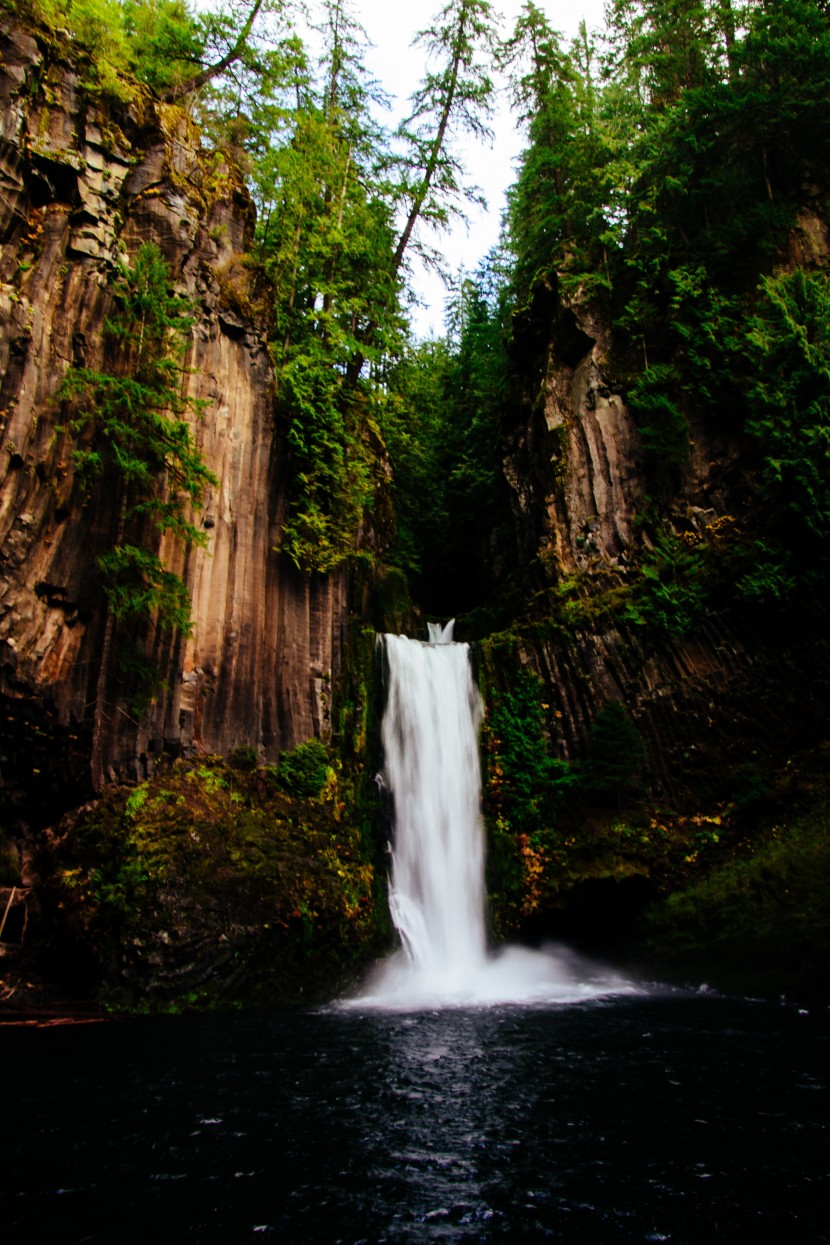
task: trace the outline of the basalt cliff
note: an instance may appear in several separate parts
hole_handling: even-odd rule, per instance
[[[776,612],[742,599],[734,583],[722,582],[702,617],[690,626],[662,627],[630,606],[631,590],[654,555],[659,533],[668,531],[681,549],[706,549],[710,567],[726,582],[731,547],[765,525],[765,504],[757,490],[758,449],[723,415],[713,418],[688,401],[689,453],[684,462],[668,466],[648,453],[628,402],[612,328],[586,302],[559,293],[554,279],[539,287],[531,307],[515,320],[514,353],[520,381],[504,432],[504,472],[511,494],[524,582],[521,621],[512,628],[519,662],[542,677],[550,705],[549,732],[556,755],[571,760],[584,756],[590,727],[601,705],[615,700],[628,707],[646,744],[650,784],[660,798],[679,806],[730,799],[740,770],[752,765],[772,772],[794,751],[811,745],[827,729],[827,703],[822,691],[830,666],[822,616]],[[807,206],[778,254],[778,268],[822,269],[830,254],[830,232],[820,214]]]
[[[1,35],[2,162],[0,206],[0,448],[2,452],[0,609],[3,781],[6,797],[28,819],[41,805],[46,816],[86,793],[90,724],[104,628],[104,603],[95,569],[96,556],[113,543],[117,515],[111,495],[82,496],[74,480],[63,405],[56,395],[69,366],[101,367],[105,320],[114,310],[108,284],[115,264],[149,239],[160,247],[177,289],[191,300],[195,313],[186,356],[188,395],[204,404],[192,427],[203,459],[219,481],[193,520],[210,537],[206,546],[186,554],[164,549],[166,564],[182,575],[192,598],[193,632],[187,640],[153,642],[163,687],[145,718],[135,721],[125,706],[117,662],[108,676],[104,768],[110,778],[142,778],[163,753],[221,753],[246,744],[265,758],[326,730],[331,679],[337,677],[346,607],[345,576],[302,577],[277,553],[284,494],[284,455],[274,414],[274,374],[257,310],[257,292],[245,261],[253,224],[253,206],[236,170],[218,154],[206,152],[184,109],[155,103],[111,110],[82,89],[78,69],[28,34],[6,25]]]

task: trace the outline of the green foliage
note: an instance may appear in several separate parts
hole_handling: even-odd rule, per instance
[[[93,92],[100,92],[122,102],[127,102],[134,97],[134,87],[126,75],[129,65],[129,48],[123,20],[123,10],[119,0],[30,0],[32,10],[35,16],[58,32],[68,30],[75,46],[85,54],[85,73],[82,81],[85,88]]]
[[[278,788],[299,799],[318,799],[333,777],[333,773],[328,749],[324,742],[318,739],[310,739],[281,754],[274,781]]]
[[[543,689],[541,681],[531,670],[516,671],[508,689],[490,689],[483,739],[486,750],[485,808],[487,835],[487,886],[492,908],[494,934],[501,938],[520,927],[521,921],[539,908],[546,880],[548,862],[562,842],[560,819],[568,794],[578,785],[578,771],[569,764],[549,756],[545,716],[549,706],[542,702]]]
[[[54,858],[49,887],[58,901],[59,936],[81,943],[96,956],[111,1005],[131,1009],[203,1009],[211,1007],[331,997],[346,971],[359,967],[379,949],[380,927],[373,892],[375,877],[352,817],[339,818],[345,792],[330,790],[328,800],[295,799],[273,789],[261,771],[227,767],[216,758],[202,758],[197,765],[178,764],[130,791],[115,788],[73,820]],[[171,974],[170,965],[185,947],[188,961]]]
[[[501,45],[499,60],[508,71],[513,96],[527,129],[529,144],[521,159],[518,178],[508,197],[507,242],[516,258],[510,280],[518,307],[527,302],[535,284],[555,271],[566,289],[600,291],[609,287],[605,260],[609,226],[603,201],[610,150],[608,137],[599,123],[594,77],[595,50],[584,24],[570,54],[562,49],[559,36],[533,1],[528,0],[519,14],[512,36]]]
[[[764,456],[763,489],[768,502],[778,511],[784,511],[798,539],[809,540],[811,549],[821,553],[830,537],[830,357],[830,276],[825,272],[809,273],[797,268],[794,272],[763,279],[759,303],[749,325],[748,342],[752,379],[748,395],[749,409],[748,431],[760,441]]]
[[[802,974],[801,985],[813,989],[826,982],[830,937],[826,899],[830,875],[830,839],[827,834],[828,797],[825,756],[821,775],[801,782],[798,798],[764,817],[759,828],[757,804],[752,810],[753,833],[728,858],[716,860],[706,876],[676,890],[648,913],[646,931],[652,948],[665,958],[684,960],[694,955],[703,956],[708,964],[718,964],[721,975],[732,970],[745,983],[747,970],[768,972],[772,978],[783,972],[791,989],[796,971]],[[745,774],[744,800],[755,802],[764,792],[759,775]]]
[[[610,701],[600,709],[591,727],[589,738],[589,750],[581,781],[587,790],[602,797],[612,796],[618,802],[638,789],[645,763],[645,755],[641,737],[623,705],[617,701]]]
[[[634,342],[647,337],[651,364],[664,362],[667,349],[685,390],[722,417],[732,398],[727,377],[742,370],[743,313],[739,295],[752,288],[802,203],[804,184],[827,182],[810,147],[823,151],[830,142],[830,109],[823,86],[830,61],[830,30],[819,3],[801,0],[791,5],[772,0],[754,6],[707,6],[695,0],[677,4],[654,0],[620,3],[612,7],[613,53],[605,68],[621,89],[637,92],[640,106],[619,158],[626,161],[625,193],[619,202],[625,225],[616,284]]]
[[[189,593],[179,576],[164,569],[157,555],[135,546],[121,545],[115,547],[98,560],[104,579],[104,587],[112,614],[119,620],[154,615],[160,627],[189,635],[191,630]]]
[[[622,378],[647,454],[653,493],[663,496],[689,464],[689,426],[704,418],[736,430],[744,421],[758,448],[766,529],[741,538],[741,558],[722,558],[719,579],[712,550],[659,540],[634,587],[630,616],[670,631],[684,630],[720,595],[729,574],[744,600],[783,603],[825,579],[827,406],[827,288],[825,276],[766,277],[806,192],[820,205],[830,165],[830,32],[823,0],[613,0],[601,47],[584,30],[568,49],[534,0],[525,3],[509,35],[498,43],[488,0],[451,0],[419,38],[428,60],[408,118],[393,139],[379,120],[382,95],[364,68],[366,36],[342,0],[322,4],[319,59],[312,58],[282,13],[272,9],[267,38],[239,37],[256,6],[193,13],[182,0],[27,0],[31,12],[75,40],[89,90],[167,93],[233,47],[234,65],[204,88],[194,105],[212,140],[246,164],[258,210],[256,257],[274,290],[269,337],[278,375],[278,415],[288,463],[289,501],[278,548],[305,572],[326,572],[397,535],[389,560],[406,572],[428,610],[467,610],[488,595],[499,527],[508,520],[500,461],[501,419],[511,400],[510,322],[543,280],[575,300],[598,299],[613,322]],[[79,479],[88,483],[120,472],[130,495],[127,527],[107,565],[107,592],[120,617],[151,608],[175,626],[187,623],[164,566],[146,562],[142,516],[188,543],[203,538],[175,499],[206,484],[176,397],[183,378],[168,347],[186,331],[187,308],[172,309],[165,344],[148,351],[169,370],[149,381],[134,369],[134,331],[119,339],[116,324],[136,301],[136,282],[122,273],[106,368],[70,373],[64,393],[87,396],[90,416],[74,458]],[[446,341],[407,346],[402,301],[411,252],[428,253],[418,222],[445,225],[467,197],[454,133],[486,134],[496,63],[504,70],[528,141],[509,200],[503,243],[472,278],[462,272],[451,291]],[[154,415],[172,416],[169,425],[150,427]]]
[[[199,504],[205,488],[218,482],[203,462],[186,419],[187,412],[202,405],[183,395],[185,335],[190,326],[189,303],[169,290],[169,270],[156,244],[143,243],[133,266],[119,264],[112,286],[117,311],[104,324],[113,371],[70,368],[60,389],[60,396],[74,403],[68,427],[81,441],[73,456],[77,477],[87,491],[100,477],[120,495],[120,521],[115,546],[99,559],[109,606],[117,620],[155,614],[161,627],[189,632],[189,597],[183,584],[141,540],[145,518],[187,544],[205,545],[207,536],[188,518],[186,506]],[[135,539],[124,538],[132,530]]]
[[[159,692],[169,686],[161,676],[157,663],[145,654],[140,643],[133,637],[123,634],[118,636],[116,644],[116,664],[121,682],[125,689],[127,701],[127,710],[137,722],[144,718],[154,700]],[[185,621],[189,624],[189,618],[185,617]]]
[[[682,2],[626,2],[614,5],[612,53],[605,70],[641,102],[626,154],[634,172],[627,204],[626,263],[652,284],[651,300],[661,298],[660,286],[682,258],[694,257],[723,283],[741,276],[745,260],[757,271],[757,256],[778,239],[782,222],[776,200],[801,192],[808,157],[801,127],[816,134],[821,147],[826,140],[829,111],[819,85],[827,71],[828,29],[819,4],[808,0],[791,5],[768,0],[741,13],[736,6],[706,7],[697,0]]]
[[[734,774],[733,779],[734,784],[731,799],[733,808],[738,812],[758,807],[770,796],[772,787],[770,774],[763,771],[755,762],[749,761],[738,767]]]
[[[205,51],[205,31],[203,21],[190,11],[184,0],[122,0],[123,25],[128,47],[130,68],[138,80],[146,84],[157,93],[161,93],[190,76],[197,69],[201,67]]]
[[[424,342],[406,352],[390,376],[391,396],[383,411],[383,435],[396,469],[392,492],[397,521],[397,536],[389,558],[409,573],[418,599],[430,613],[462,613],[486,600],[491,591],[488,537],[510,523],[507,494],[497,453],[508,372],[508,315],[503,256],[491,252],[474,276],[460,272],[447,303],[447,338]]]
[[[565,793],[577,783],[576,773],[567,763],[549,756],[545,728],[545,710],[541,680],[529,671],[522,671],[513,682],[509,691],[498,692],[491,688],[491,706],[488,725],[489,780],[488,795],[498,815],[508,822],[514,834],[526,834],[533,843],[540,843],[545,830],[555,824],[557,810]]]
[[[799,590],[810,583],[815,593],[823,590],[818,562],[806,560],[798,548],[777,538],[759,538],[743,528],[732,515],[721,515],[700,529],[676,531],[669,525],[659,526],[653,545],[649,544],[622,601],[622,617],[638,625],[650,625],[667,634],[688,634],[709,612],[738,603],[760,604],[779,610],[791,607],[798,599]]]
[[[239,745],[228,754],[227,761],[231,768],[244,772],[252,772],[257,768],[258,760],[258,753],[256,748],[252,745]]]
[[[739,401],[736,364],[744,350],[745,315],[741,299],[717,286],[702,263],[693,268],[692,264],[668,271],[672,339],[677,343],[675,362],[666,377],[684,392],[698,409],[703,409],[719,420],[728,417],[728,408]],[[688,457],[688,445],[681,456]]]
[[[642,442],[647,451],[663,461],[674,466],[681,466],[689,457],[689,433],[688,424],[674,397],[674,391],[679,379],[678,369],[672,364],[657,364],[643,371],[629,393],[629,402],[636,421]]]
[[[640,575],[626,610],[626,618],[638,624],[650,624],[669,634],[681,634],[689,631],[705,612],[708,605],[707,564],[705,545],[684,540],[670,529],[664,529],[659,534],[654,548],[642,561]]]
[[[379,181],[385,143],[370,113],[376,98],[362,63],[364,34],[336,2],[327,8],[322,79],[315,83],[298,48],[288,47],[258,108],[253,109],[248,123],[256,189],[261,206],[257,251],[275,292],[271,338],[278,375],[278,402],[291,463],[290,504],[278,547],[303,571],[329,571],[357,552],[357,535],[365,514],[372,511],[382,469],[383,445],[375,411],[384,394],[374,378],[361,375],[366,358],[374,368],[401,341],[402,323],[398,302],[399,286],[393,267],[394,236],[391,209]],[[281,95],[290,81],[297,95],[294,111],[280,105]]]
[[[231,791],[231,783],[221,769],[211,764],[198,764],[188,775],[188,781],[192,783],[198,781],[209,796],[214,796],[221,792]]]
[[[392,372],[404,345],[404,322],[400,302],[409,249],[419,249],[418,222],[445,223],[463,196],[461,166],[448,144],[451,128],[481,132],[491,87],[478,55],[492,38],[487,0],[453,0],[422,38],[442,66],[428,71],[413,100],[413,112],[392,143],[375,119],[380,98],[363,65],[365,34],[338,0],[331,0],[324,13],[322,75],[317,81],[301,53],[286,56],[269,87],[270,101],[250,109],[248,145],[255,159],[254,178],[262,208],[258,242],[262,262],[275,288],[272,346],[278,369],[278,398],[292,469],[289,509],[278,546],[303,571],[327,571],[359,552],[359,533],[368,519],[381,543],[388,538],[387,465],[383,433],[388,409],[397,403]],[[297,105],[290,109],[285,89],[291,84]],[[404,221],[396,237],[396,219]]]
[[[190,12],[184,0],[23,0],[23,14],[51,28],[58,37],[68,31],[73,49],[82,54],[83,85],[88,91],[127,103],[136,97],[139,83],[159,92],[189,77],[201,63],[205,50],[205,21]],[[4,0],[3,7],[20,7]]]
[[[393,257],[395,272],[401,266],[419,220],[440,227],[446,226],[465,201],[480,202],[478,192],[465,189],[463,164],[447,138],[449,134],[467,133],[480,138],[489,136],[488,121],[492,105],[493,85],[490,76],[490,63],[495,44],[495,20],[490,0],[448,0],[429,27],[419,33],[414,42],[424,48],[426,68],[422,81],[412,97],[410,115],[396,133],[396,197],[407,218]],[[413,247],[429,260],[434,258],[415,237]]]
[[[670,632],[683,632],[719,602],[736,598],[784,605],[800,586],[816,592],[825,576],[827,411],[827,287],[825,274],[765,277],[808,188],[817,201],[830,185],[819,155],[830,146],[830,106],[825,88],[830,57],[830,25],[819,1],[708,4],[700,0],[620,0],[610,5],[598,76],[596,52],[584,32],[568,52],[535,3],[527,2],[500,53],[528,138],[506,222],[508,312],[527,303],[537,283],[547,281],[568,297],[600,299],[613,321],[622,381],[645,448],[652,493],[665,500],[689,465],[691,425],[707,419],[734,435],[744,422],[763,455],[759,492],[766,503],[765,531],[734,534],[732,544],[705,536],[697,543],[663,532],[632,586],[628,616]],[[500,361],[502,393],[509,369]]]
[[[739,592],[747,601],[781,606],[795,599],[799,578],[792,551],[788,550],[780,544],[762,540],[757,540],[752,543],[750,567],[743,572],[738,581]]]
[[[375,494],[375,463],[382,444],[373,421],[366,419],[364,404],[357,395],[345,392],[331,355],[332,343],[310,335],[302,347],[294,347],[282,373],[280,404],[288,421],[287,439],[293,469],[291,510],[282,528],[279,547],[300,570],[328,572],[357,552],[357,534],[364,512],[371,508]]]
[[[441,463],[447,412],[447,383],[453,363],[446,341],[439,339],[419,342],[403,353],[390,377],[392,391],[383,411],[383,436],[395,467],[392,492],[396,522],[395,542],[388,557],[413,578],[427,568],[434,574],[434,552],[442,547],[449,525]]]

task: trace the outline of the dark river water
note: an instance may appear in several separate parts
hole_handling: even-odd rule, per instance
[[[322,1242],[651,1242],[812,1242],[829,1240],[830,1015],[827,1008],[731,999],[705,993],[662,992],[541,1008],[506,1006],[402,1014],[328,1011],[199,1018],[146,1019],[40,1029],[0,1029],[2,1064],[0,1238],[5,1242]]]

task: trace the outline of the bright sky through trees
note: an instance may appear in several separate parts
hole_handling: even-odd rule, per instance
[[[497,240],[505,190],[514,178],[514,161],[524,142],[510,114],[506,94],[500,90],[497,103],[498,113],[493,119],[494,140],[492,145],[465,139],[463,149],[471,181],[481,188],[487,201],[487,209],[470,209],[469,229],[462,224],[436,239],[436,246],[444,254],[450,272],[456,272],[461,264],[471,271]],[[354,10],[374,45],[367,57],[368,66],[392,98],[394,116],[404,113],[408,96],[417,84],[422,72],[422,51],[409,45],[414,34],[427,26],[441,7],[441,0],[409,0],[395,5],[387,0],[353,0]],[[601,26],[606,0],[540,0],[539,5],[555,28],[563,34],[566,46],[584,18],[590,30]],[[415,263],[416,292],[425,305],[414,313],[415,330],[422,336],[442,333],[445,288],[438,275],[425,271]],[[504,17],[503,30],[512,26],[524,0],[502,0],[493,7]]]

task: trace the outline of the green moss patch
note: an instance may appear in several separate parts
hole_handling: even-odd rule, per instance
[[[710,979],[729,988],[793,989],[826,994],[830,984],[830,781],[827,770],[828,749],[813,753],[805,766],[782,781],[767,811],[741,815],[744,832],[731,851],[704,876],[677,889],[649,912],[645,925],[648,949],[663,963],[680,970],[707,965]]]
[[[329,995],[379,950],[386,923],[378,918],[379,888],[361,836],[346,813],[346,794],[332,765],[326,766],[323,783],[304,785],[302,797],[278,789],[273,770],[234,768],[216,757],[177,765],[135,788],[114,790],[63,822],[45,855],[47,908],[59,939],[93,949],[105,998],[116,1008],[163,1010],[314,1000]]]

